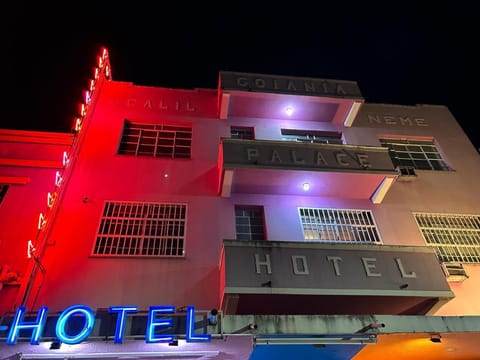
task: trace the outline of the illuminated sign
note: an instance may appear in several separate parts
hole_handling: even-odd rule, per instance
[[[92,309],[84,305],[73,305],[64,310],[59,316],[56,322],[55,329],[55,334],[58,340],[66,344],[78,344],[88,338],[94,328],[95,320],[95,315]],[[34,321],[25,321],[26,307],[19,307],[16,311],[6,341],[7,345],[12,345],[16,344],[21,331],[31,331],[30,344],[35,345],[39,344],[47,321],[48,307],[44,306],[40,308]],[[174,335],[166,334],[158,334],[160,329],[167,329],[172,326],[173,322],[171,317],[166,317],[166,315],[175,313],[175,306],[150,306],[145,330],[145,341],[148,343],[171,343],[174,339]],[[137,306],[112,306],[108,308],[108,313],[116,315],[116,323],[114,337],[114,343],[121,344],[124,340],[127,315],[139,312]],[[211,338],[210,334],[194,334],[195,320],[195,308],[189,305],[186,309],[186,315],[185,338],[187,342],[208,342]],[[69,330],[68,323],[73,317],[77,318],[83,318],[83,326],[73,334]],[[0,331],[4,331],[8,330],[7,325],[0,326]]]

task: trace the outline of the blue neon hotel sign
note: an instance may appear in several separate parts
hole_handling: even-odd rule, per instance
[[[55,326],[55,333],[58,340],[65,344],[77,344],[87,339],[94,327],[95,315],[92,309],[84,305],[73,305],[64,310],[59,316]],[[26,311],[26,307],[19,307],[16,311],[6,341],[7,344],[12,345],[16,344],[20,331],[25,330],[31,330],[30,344],[35,345],[39,344],[47,320],[48,306],[42,306],[39,310],[35,321],[24,321]],[[148,316],[145,334],[145,341],[148,343],[168,343],[174,341],[174,335],[163,334],[156,334],[155,329],[172,327],[173,322],[171,317],[164,317],[166,315],[175,313],[175,306],[150,306]],[[126,320],[128,314],[138,313],[138,308],[135,306],[110,306],[108,312],[116,316],[116,323],[114,337],[114,343],[123,344]],[[188,305],[186,313],[186,332],[185,337],[187,342],[208,342],[211,338],[210,334],[194,334],[194,326],[195,308]],[[81,316],[84,318],[83,327],[75,334],[71,334],[66,331],[68,321],[73,316]],[[5,331],[9,328],[5,325],[0,327],[0,331]]]

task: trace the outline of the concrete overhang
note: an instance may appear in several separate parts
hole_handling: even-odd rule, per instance
[[[381,147],[331,144],[317,144],[282,141],[232,139],[223,138],[220,144],[218,163],[220,174],[219,192],[224,197],[230,197],[232,193],[239,193],[287,195],[327,196],[347,198],[370,199],[374,203],[380,203],[394,181],[398,175],[388,154],[388,149]],[[304,187],[308,183],[308,190]]]
[[[406,246],[330,244],[321,242],[225,240],[220,260],[220,292],[222,296],[222,310],[226,315],[235,314],[263,314],[267,315],[294,314],[300,315],[313,314],[385,314],[408,315],[431,314],[454,297],[446,278],[433,250],[427,247],[410,247]]]
[[[277,120],[288,120],[326,122],[336,124],[343,124],[347,127],[351,125],[364,100],[356,82],[340,80],[283,76],[275,75],[244,73],[221,71],[219,75],[219,115],[220,119],[245,118],[251,118]]]

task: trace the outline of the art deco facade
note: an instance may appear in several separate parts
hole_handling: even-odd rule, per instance
[[[0,130],[0,315],[0,358],[154,358],[279,359],[291,357],[337,359],[364,359],[387,354],[396,359],[471,359],[480,354],[480,264],[480,156],[447,108],[440,105],[395,105],[366,103],[356,82],[220,71],[218,89],[175,89],[137,85],[111,79],[107,51],[103,51],[71,134]]]

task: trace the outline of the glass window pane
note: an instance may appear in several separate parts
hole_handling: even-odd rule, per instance
[[[426,170],[449,170],[449,168],[442,159],[440,154],[432,141],[428,141],[411,139],[380,139],[381,145],[389,148],[389,154],[395,166],[413,166],[414,168]],[[412,163],[409,159],[415,159]],[[437,160],[436,164],[431,160]],[[424,161],[417,161],[419,160],[426,160]]]
[[[304,234],[304,239],[311,241],[339,242],[358,243],[372,243],[382,244],[377,231],[371,211],[367,210],[354,210],[332,209],[310,208],[299,208],[299,214],[309,214],[312,216],[300,216]]]
[[[182,204],[127,203],[115,202],[106,202],[93,251],[93,255],[140,256],[183,256],[186,205]]]
[[[427,245],[432,247],[441,261],[448,262],[480,263],[480,230],[476,224],[480,219],[479,215],[456,215],[444,214],[414,213],[414,217]]]
[[[127,154],[139,156],[163,157],[176,158],[190,158],[191,148],[192,131],[191,127],[175,126],[160,124],[144,124],[131,122],[126,120],[124,124],[124,128],[118,152],[120,154]]]

